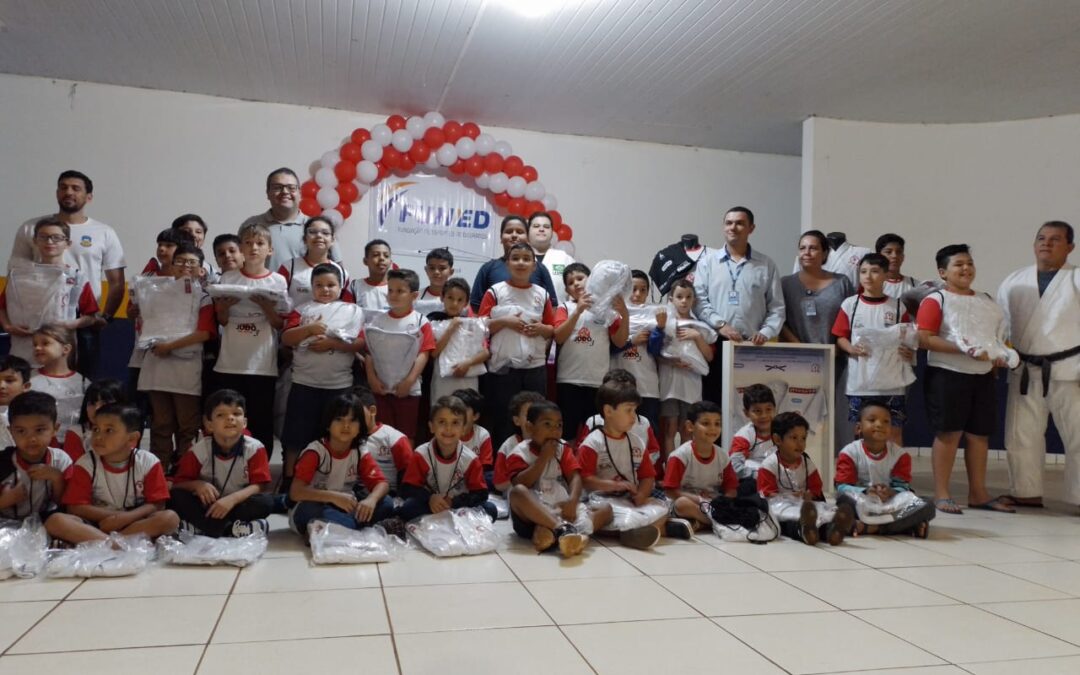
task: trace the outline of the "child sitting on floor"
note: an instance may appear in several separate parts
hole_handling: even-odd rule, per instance
[[[512,487],[506,465],[506,459],[510,452],[521,442],[528,439],[528,431],[526,425],[528,411],[532,404],[546,400],[543,395],[531,390],[523,390],[514,395],[510,401],[508,410],[513,432],[501,445],[495,453],[492,480],[493,488],[500,493],[505,493]]]
[[[10,403],[8,415],[14,446],[0,449],[0,517],[19,521],[34,515],[39,517],[51,537],[63,537],[63,518],[58,518],[59,503],[64,493],[72,462],[63,451],[49,446],[50,442],[57,430],[57,414],[56,403],[52,396],[41,392],[28,391],[17,396]]]
[[[691,428],[687,435],[692,439],[674,450],[668,459],[662,485],[672,503],[671,513],[674,518],[685,519],[694,530],[711,527],[711,518],[703,507],[719,494],[729,497],[736,497],[738,480],[728,457],[716,443],[722,432],[722,413],[719,406],[709,401],[701,401],[691,405],[687,414],[687,423]]]
[[[14,445],[9,430],[8,408],[14,398],[30,389],[31,368],[28,362],[21,358],[9,354],[9,355],[0,359],[0,449]]]
[[[399,430],[387,424],[378,421],[378,408],[375,397],[367,388],[356,388],[353,392],[360,402],[364,414],[365,434],[366,438],[363,442],[364,451],[370,454],[382,472],[389,485],[391,496],[396,496],[400,487],[402,479],[409,465],[414,451],[412,441]]]
[[[462,439],[463,444],[475,453],[479,458],[483,468],[485,480],[490,491],[494,489],[493,482],[494,454],[490,435],[487,429],[477,423],[484,406],[484,398],[474,389],[468,389],[455,390],[452,395],[461,400],[466,405],[466,416]]]
[[[105,378],[92,383],[87,387],[82,403],[77,426],[69,429],[63,437],[62,448],[74,462],[83,456],[91,447],[91,442],[97,411],[107,404],[127,404],[126,387],[118,380],[111,378]]]

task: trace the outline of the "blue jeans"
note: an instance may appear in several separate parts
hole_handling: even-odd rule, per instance
[[[399,510],[397,515],[403,520],[407,522],[421,516],[431,514],[428,498],[420,497],[413,497],[406,500]],[[497,517],[497,510],[494,504],[490,501],[486,501],[480,506],[490,518],[494,522]]]
[[[353,515],[342,510],[331,504],[320,502],[311,502],[307,501],[298,503],[292,514],[292,520],[297,530],[306,536],[308,524],[313,520],[321,520],[325,522],[337,524],[353,530],[359,530],[376,524],[380,521],[392,516],[394,511],[393,501],[388,497],[383,497],[377,504],[372,519],[366,522],[358,521]]]

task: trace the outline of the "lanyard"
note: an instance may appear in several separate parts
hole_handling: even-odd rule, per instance
[[[438,452],[433,443],[428,449],[428,458],[431,469],[432,478],[435,484],[435,488],[434,492],[443,496],[449,496],[449,492],[461,481],[451,483],[444,494],[441,489],[438,477],[438,463],[441,461],[434,457],[434,453]],[[451,474],[451,482],[459,469],[461,456],[460,442],[459,445],[453,471]]]
[[[740,263],[736,264],[733,272],[730,254],[725,245],[725,251],[726,255],[724,260],[732,283],[732,290],[734,290],[738,280],[742,273],[746,265],[743,263],[746,263],[748,256]]]
[[[789,490],[793,492],[796,490],[795,481],[791,476],[792,471],[783,464],[778,455],[777,464],[779,469],[777,477],[778,486],[783,489]],[[808,457],[804,451],[802,458],[802,463],[804,470],[804,479],[803,490],[808,489],[808,479],[809,475],[808,462]],[[784,486],[784,477],[788,476],[788,485]]]
[[[608,441],[608,437],[606,433],[602,432],[604,441],[605,451],[616,473],[624,480],[637,486],[637,467],[635,466],[633,457],[634,451],[630,434],[626,432],[626,438],[628,447],[631,466],[631,478],[629,478],[620,471],[616,462],[611,452]]]
[[[216,465],[218,456],[211,446],[211,481],[221,492],[224,495],[237,461],[240,457],[242,453],[242,448],[244,441],[242,437],[239,443],[239,448],[235,447],[229,452],[232,454],[232,459],[224,481],[219,488],[216,481]]]

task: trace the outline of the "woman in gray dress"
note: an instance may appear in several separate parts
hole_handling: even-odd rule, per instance
[[[817,230],[811,230],[800,236],[798,250],[799,272],[782,278],[781,285],[786,307],[786,321],[780,335],[781,341],[792,342],[830,344],[836,342],[831,330],[844,299],[855,294],[855,289],[847,276],[826,271],[822,267],[828,257],[829,247],[825,235]]]

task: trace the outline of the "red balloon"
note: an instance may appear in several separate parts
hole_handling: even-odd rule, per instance
[[[424,134],[423,139],[433,151],[439,149],[444,143],[446,139],[443,130],[437,127],[429,127]]]
[[[356,164],[344,160],[339,162],[335,165],[334,172],[338,179],[343,182],[352,181],[356,176]]]
[[[408,153],[409,158],[414,162],[418,164],[426,162],[429,158],[432,152],[430,146],[429,146],[421,140],[416,140],[409,150]]]
[[[403,116],[395,114],[388,117],[386,123],[389,128],[394,131],[405,129],[406,125],[406,121]]]
[[[562,217],[560,212],[556,210],[553,210],[548,212],[551,218],[552,224],[553,229],[557,232],[559,227],[563,222]]]
[[[446,142],[455,143],[462,137],[463,133],[461,124],[453,120],[449,120],[443,127]]]
[[[571,227],[567,224],[563,224],[556,230],[559,240],[564,241],[568,241],[572,239],[573,235],[573,231]]]
[[[471,176],[476,177],[480,176],[484,171],[484,164],[483,159],[476,155],[471,156],[468,160],[464,160],[466,170]]]
[[[493,152],[483,156],[484,170],[491,175],[499,172],[503,169],[504,160],[500,154]]]
[[[359,146],[364,142],[371,139],[371,134],[367,129],[361,128],[356,128],[351,135],[351,142]]]
[[[339,211],[342,215],[344,219],[348,219],[352,213],[352,207],[350,203],[346,202],[341,202],[334,208]]]
[[[453,164],[448,167],[450,172],[457,175],[461,175],[465,172],[466,168],[465,160],[457,159]]]
[[[402,159],[397,170],[405,174],[411,173],[416,167],[416,163],[407,153],[402,155]]]
[[[348,181],[339,184],[336,189],[342,202],[347,203],[356,202],[359,198],[359,191],[354,182]]]
[[[510,197],[504,192],[496,194],[493,198],[493,202],[498,206],[503,209],[507,208],[510,202]],[[317,208],[317,202],[316,205]]]
[[[523,198],[517,197],[519,198],[512,198],[509,203],[508,208],[510,212],[516,215],[525,215],[526,202]]]
[[[379,172],[375,182],[379,181],[387,177],[390,173],[390,169],[381,161],[376,164]],[[384,160],[385,158],[385,152],[384,154]]]
[[[388,169],[396,169],[401,165],[402,153],[392,146],[386,146],[383,150],[383,155],[381,161]]]
[[[320,188],[313,180],[308,180],[303,183],[300,190],[302,199],[303,198],[315,199]]]
[[[342,160],[348,161],[354,164],[362,160],[362,157],[360,145],[352,142],[343,144],[339,153]]]
[[[503,164],[503,172],[509,177],[520,175],[525,166],[523,160],[519,157],[515,155],[506,158]]]
[[[313,198],[305,198],[300,201],[299,208],[301,212],[310,217],[318,215],[322,212],[317,201]]]
[[[544,208],[542,202],[538,201],[529,201],[527,204],[527,213],[531,215],[539,212],[543,212]]]
[[[472,122],[467,122],[462,125],[463,135],[475,140],[480,135],[481,131],[478,125]]]
[[[536,169],[530,165],[526,165],[522,170],[521,174],[524,179],[528,182],[532,182],[538,180],[538,173]]]

